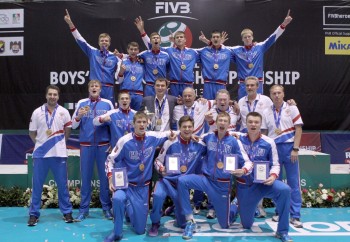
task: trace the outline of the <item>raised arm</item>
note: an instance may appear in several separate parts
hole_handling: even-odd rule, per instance
[[[65,22],[67,23],[70,29],[75,29],[75,25],[73,23],[69,14],[68,10],[66,8],[65,12],[66,10],[66,15],[64,17]]]

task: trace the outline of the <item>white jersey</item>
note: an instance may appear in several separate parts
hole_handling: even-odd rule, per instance
[[[236,114],[231,106],[226,111],[230,116],[230,121],[231,119],[230,125],[228,129],[228,131],[236,131],[236,125],[240,118],[240,116]],[[209,132],[211,132],[217,129],[216,123],[215,121],[217,117],[218,113],[222,112],[216,107],[218,106],[214,105],[210,110],[213,115],[213,122],[209,123]]]
[[[50,132],[47,132],[49,129],[47,124],[45,112],[46,104],[45,104],[33,111],[29,127],[29,131],[36,131],[37,133],[34,151],[33,152],[33,158],[61,157],[67,157],[67,152],[65,138],[65,127],[71,127],[71,118],[68,110],[61,106],[57,105],[56,113],[55,111],[51,113],[47,112],[47,116],[49,124],[53,114],[55,113],[50,130]]]
[[[273,105],[273,103],[269,97],[261,94],[257,94],[256,99],[255,97],[254,101],[249,104],[248,97],[249,96],[245,96],[240,99],[238,103],[240,110],[241,120],[241,124],[240,131],[243,132],[247,132],[246,119],[247,116],[249,112],[257,112],[263,116],[264,114],[263,115],[264,110],[268,109],[269,108]]]
[[[295,130],[295,125],[304,125],[299,111],[297,106],[292,106],[283,101],[282,107],[280,113],[276,113],[272,104],[268,109],[264,111],[264,118],[262,124],[262,129],[268,129],[268,137],[273,138],[276,144],[281,143],[289,143],[294,142]],[[279,118],[280,120],[278,127],[277,127],[276,123],[278,123]],[[282,132],[278,134],[277,130]]]
[[[179,105],[175,106],[173,113],[173,118],[177,125],[177,129],[179,129],[178,122],[182,116],[186,115],[191,116],[194,120],[194,130],[193,134],[200,136],[204,132],[205,114],[210,110],[213,105],[214,101],[210,100],[211,101],[208,100],[206,104],[202,104],[201,102],[196,101],[191,107],[187,107],[184,105]]]

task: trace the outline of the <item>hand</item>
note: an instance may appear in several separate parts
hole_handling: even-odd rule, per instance
[[[182,105],[183,103],[182,95],[181,97],[180,94],[177,98],[177,103],[178,105]]]
[[[109,189],[111,192],[115,192],[116,190],[113,184],[112,177],[110,177],[108,178],[109,184]]]
[[[123,64],[121,64],[119,73],[117,74],[119,75],[123,75],[126,70],[126,66]]]
[[[144,34],[145,32],[144,25],[144,21],[143,21],[141,16],[140,16],[136,18],[134,22],[134,23],[139,31],[141,33],[139,34]]]
[[[228,35],[226,31],[222,31],[221,36],[222,34],[221,40],[221,44],[222,44],[228,40]]]
[[[177,135],[176,136],[176,132],[175,134],[171,129],[171,133],[168,139],[171,141],[175,140]]]
[[[80,119],[86,114],[90,111],[88,110],[83,107],[81,107],[78,111],[78,113],[77,118]]]
[[[163,166],[162,165],[159,169],[159,173],[163,176],[166,176],[166,168]]]
[[[69,25],[70,29],[76,28],[75,27],[72,21],[71,20],[68,10],[66,8],[66,15],[64,17],[65,22]]]
[[[233,171],[231,171],[231,174],[237,177],[242,177],[245,173],[246,172],[242,169],[237,169]]]
[[[298,151],[296,151],[292,150],[291,155],[291,159],[292,163],[296,163],[294,162],[298,161]]]
[[[290,15],[290,10],[289,8],[287,15],[284,20],[282,24],[282,26],[286,27],[292,20],[292,17]]]
[[[199,142],[200,138],[200,137],[194,134],[192,134],[191,139],[195,142]]]
[[[292,106],[297,106],[297,104],[294,99],[289,99],[291,100],[287,100],[287,104],[291,105]]]
[[[235,132],[231,132],[233,133],[229,132],[231,133],[231,136],[236,137],[234,138],[239,139],[240,137],[239,133]]]
[[[121,53],[116,49],[113,51],[113,55],[119,58],[119,59],[123,59],[123,54]]]
[[[273,175],[270,175],[272,176],[268,176],[270,177],[264,181],[263,184],[270,186],[273,185],[273,184],[276,179],[277,178]]]
[[[203,42],[208,45],[209,45],[210,41],[210,40],[207,39],[202,31],[200,31],[201,33],[200,37],[199,35],[199,40]]]
[[[213,120],[213,113],[210,111],[208,111],[205,115],[205,120],[208,122],[212,122]]]
[[[105,116],[102,120],[104,122],[102,123],[109,122],[111,121],[111,119],[110,115]]]

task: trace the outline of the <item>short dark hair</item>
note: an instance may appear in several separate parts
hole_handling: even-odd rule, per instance
[[[47,95],[49,89],[52,89],[57,90],[58,94],[60,94],[60,90],[58,86],[54,85],[50,85],[46,87],[46,90],[45,95]]]
[[[221,117],[228,117],[229,118],[229,122],[231,122],[231,118],[229,114],[227,112],[223,111],[223,112],[218,113],[216,120],[216,123],[220,116]]]
[[[183,116],[182,116],[178,122],[179,127],[181,127],[182,123],[189,121],[191,121],[191,122],[194,127],[194,119],[191,117],[187,115]]]
[[[130,42],[127,47],[128,50],[130,47],[135,47],[139,48],[139,44],[136,42]]]
[[[256,112],[249,112],[246,117],[246,121],[249,119],[247,118],[251,116],[254,117],[259,117],[262,122],[262,115],[260,113]]]

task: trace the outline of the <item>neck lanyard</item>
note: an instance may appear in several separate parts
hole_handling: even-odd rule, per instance
[[[280,126],[281,115],[283,107],[284,102],[281,106],[279,111],[277,115],[277,110],[274,104],[273,107],[273,111],[275,124],[278,129]]]

